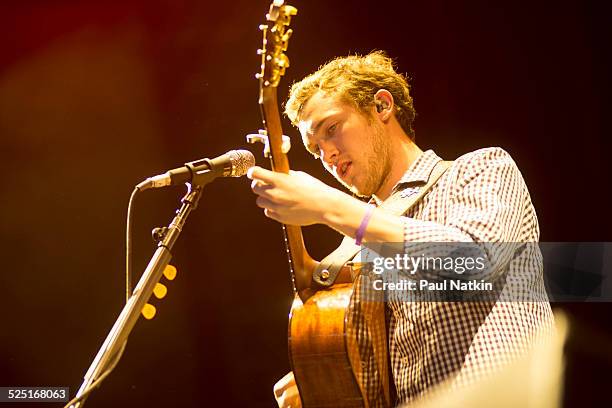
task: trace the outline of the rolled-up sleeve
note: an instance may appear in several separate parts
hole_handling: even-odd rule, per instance
[[[442,200],[440,211],[439,222],[418,220],[407,216],[403,217],[405,252],[411,255],[424,244],[441,242],[452,243],[472,243],[485,257],[487,265],[486,272],[482,276],[470,275],[471,279],[479,279],[494,280],[510,261],[517,247],[514,243],[518,243],[524,240],[524,231],[537,228],[537,218],[525,216],[526,209],[532,204],[522,175],[509,154],[500,148],[489,148],[476,151],[457,159],[444,178],[445,192],[441,194]],[[450,246],[433,246],[439,250]],[[445,255],[441,253],[429,254],[437,257]]]

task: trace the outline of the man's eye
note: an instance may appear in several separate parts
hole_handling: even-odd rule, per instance
[[[333,135],[333,134],[337,128],[337,123],[336,123],[332,125],[328,128],[327,134],[328,132],[328,135]]]

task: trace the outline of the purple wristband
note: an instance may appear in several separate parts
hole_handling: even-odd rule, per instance
[[[366,228],[375,208],[375,206],[370,204],[366,212],[356,233],[355,238],[355,244],[357,245],[361,245],[365,232]]]

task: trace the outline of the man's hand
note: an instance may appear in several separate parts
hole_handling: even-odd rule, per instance
[[[344,193],[327,185],[306,173],[292,171],[288,174],[273,172],[256,166],[248,170],[247,175],[252,180],[251,189],[259,196],[255,203],[264,210],[265,216],[286,224],[303,226],[318,223],[324,223],[324,215],[334,204],[335,200]]]
[[[274,172],[258,167],[252,167],[246,174],[252,181],[251,188],[258,196],[256,204],[263,209],[266,216],[285,224],[303,226],[318,223],[325,224],[348,237],[354,237],[368,209],[368,204],[363,202],[327,185],[306,173],[292,171],[288,174]],[[402,242],[404,238],[404,224],[402,217],[383,211],[375,211],[372,215],[364,235],[364,241],[391,242]]]
[[[298,391],[293,372],[289,372],[289,373],[276,383],[274,387],[274,394],[277,402],[280,408],[301,408],[301,400]]]

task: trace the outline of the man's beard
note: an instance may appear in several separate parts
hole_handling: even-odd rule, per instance
[[[351,192],[360,197],[367,197],[371,196],[380,190],[387,181],[390,174],[392,165],[389,139],[384,134],[382,127],[377,124],[373,124],[373,134],[367,147],[360,158],[359,162],[360,164],[356,170],[365,175],[365,180],[362,186],[348,185],[340,180]]]

